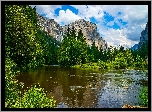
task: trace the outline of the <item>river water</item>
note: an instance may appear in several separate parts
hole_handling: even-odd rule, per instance
[[[145,72],[144,72],[137,70],[86,70],[82,69],[65,67],[53,66],[45,66],[43,67],[33,71],[26,72],[22,72],[17,78],[19,81],[24,83],[24,90],[26,90],[28,86],[29,87],[35,83],[39,83],[41,88],[42,86],[46,92],[47,90],[47,94],[55,97],[53,98],[57,100],[57,108],[121,108],[124,104],[135,105],[139,105],[139,94],[142,86],[148,86],[148,77]]]

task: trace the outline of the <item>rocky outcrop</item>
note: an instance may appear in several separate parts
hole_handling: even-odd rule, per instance
[[[143,45],[141,44],[148,42],[148,23],[147,21],[146,27],[141,33],[140,41],[138,47],[139,45],[138,49],[139,48]]]
[[[54,21],[54,19],[47,20],[47,19],[42,16],[38,15],[38,24],[40,25],[41,29],[41,30],[46,31],[49,35],[54,37],[57,41],[62,41],[63,37],[63,29],[58,23]]]
[[[48,20],[42,16],[38,15],[38,23],[41,27],[41,31],[42,30],[46,31],[49,35],[53,36],[56,40],[61,41],[63,40],[63,36],[66,32],[69,26],[70,29],[72,29],[73,25],[76,32],[76,36],[81,28],[84,38],[85,36],[86,40],[87,45],[91,46],[94,41],[95,41],[95,44],[98,48],[99,49],[101,48],[105,50],[107,49],[107,44],[99,34],[97,31],[97,25],[88,21],[86,21],[83,19],[76,20],[76,21],[64,26],[61,26],[53,19]]]
[[[100,35],[97,31],[97,25],[88,21],[86,21],[83,19],[78,19],[80,20],[76,20],[76,21],[69,24],[68,27],[69,25],[71,29],[74,25],[74,27],[76,30],[76,35],[80,29],[81,30],[82,30],[83,35],[86,39],[87,45],[91,46],[94,41],[95,41],[95,44],[98,48],[98,50],[101,46],[103,49],[107,49],[107,44]]]

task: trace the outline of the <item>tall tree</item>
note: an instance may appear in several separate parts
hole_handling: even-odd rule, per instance
[[[94,60],[92,61],[97,62],[99,58],[99,51],[97,47],[95,45],[95,40],[92,44],[91,49],[92,54],[94,58]]]
[[[63,42],[61,43],[60,54],[60,60],[59,60],[61,65],[71,66],[72,65],[83,63],[85,63],[86,59],[87,50],[86,47],[86,43],[82,33],[82,31],[80,31],[78,32],[78,36],[76,36],[75,30],[73,26],[71,31],[69,27],[67,31],[67,32],[64,36]]]
[[[5,51],[6,56],[8,56],[16,63],[18,67],[24,67],[22,68],[31,67],[35,67],[39,65],[43,62],[43,58],[41,58],[43,51],[39,41],[39,38],[37,37],[36,36],[38,30],[37,19],[36,11],[32,9],[33,8],[27,5],[5,5]]]

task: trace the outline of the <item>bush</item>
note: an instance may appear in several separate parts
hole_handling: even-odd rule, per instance
[[[114,67],[117,69],[124,69],[128,66],[127,61],[125,58],[124,54],[122,53],[120,53],[116,55],[114,62]]]
[[[19,102],[19,96],[18,98],[20,91],[20,85],[17,85],[18,80],[15,79],[15,74],[19,72],[18,70],[17,72],[16,66],[17,66],[10,58],[6,58],[5,63],[5,107],[11,107],[9,108],[16,107],[14,106],[18,103],[16,101],[18,100]]]
[[[140,99],[140,103],[143,107],[144,106],[148,107],[148,87],[144,87],[146,86],[142,87],[140,95],[139,94]]]
[[[97,64],[101,69],[105,69],[106,67],[106,63],[100,60],[99,60]]]
[[[52,98],[54,97],[49,98],[47,97],[42,88],[38,88],[36,85],[30,88],[27,92],[23,93],[23,88],[24,84],[23,83],[19,83],[18,85],[18,80],[15,79],[15,75],[19,72],[16,67],[17,66],[10,58],[6,58],[5,63],[5,108],[51,108],[55,107],[55,103],[56,101]]]
[[[47,97],[45,91],[44,93],[44,89],[36,87],[38,86],[36,85],[34,85],[34,86],[30,88],[27,92],[24,93],[21,103],[21,107],[24,108],[52,108],[56,106],[55,102],[57,101],[52,98],[54,97],[49,98]]]

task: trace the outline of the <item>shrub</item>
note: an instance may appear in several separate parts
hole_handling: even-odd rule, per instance
[[[54,97],[49,98],[45,95],[47,94],[45,93],[43,88],[38,88],[37,85],[33,85],[35,86],[31,87],[28,91],[24,93],[21,103],[22,104],[21,107],[26,108],[52,108],[56,106],[55,102],[57,101],[52,98]]]
[[[49,98],[47,97],[42,88],[38,88],[36,85],[30,88],[27,92],[23,93],[23,89],[22,91],[24,84],[22,83],[17,84],[18,80],[16,78],[15,80],[15,75],[19,72],[16,67],[17,66],[10,58],[6,58],[5,63],[5,108],[51,108],[55,107],[55,103],[56,101],[52,98],[54,97]]]
[[[148,107],[148,87],[144,87],[146,86],[142,87],[141,92],[139,96],[140,98],[140,102],[142,106],[144,106]]]
[[[123,53],[118,53],[120,54],[117,54],[115,58],[114,63],[116,69],[123,69],[127,67],[127,60],[125,58]]]
[[[100,68],[101,66],[101,69],[105,69],[106,67],[106,63],[100,60],[99,60],[97,64]]]
[[[19,87],[20,89],[20,85],[17,85],[18,80],[15,79],[15,74],[19,72],[19,71],[16,70],[18,69],[15,69],[17,65],[9,58],[6,58],[5,63],[5,107],[16,107],[14,106],[18,103],[15,101],[19,100],[19,96],[18,98],[20,92]]]

